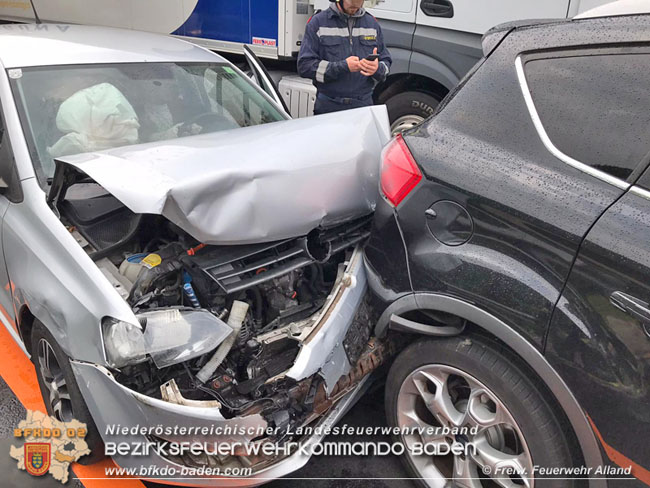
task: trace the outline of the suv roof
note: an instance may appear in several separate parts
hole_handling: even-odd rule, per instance
[[[594,40],[599,37],[598,31],[607,26],[613,30],[608,34],[610,38],[606,42],[622,42],[623,40],[648,42],[647,26],[648,14],[650,14],[650,0],[617,0],[617,1],[592,9],[571,19],[528,19],[512,21],[497,25],[489,30],[483,35],[482,44],[484,56],[488,56],[501,41],[513,32],[528,29],[559,29],[570,34],[565,29],[568,25],[572,37],[584,35],[584,32],[593,33]],[[622,23],[638,27],[631,32],[625,28],[621,28]],[[582,25],[587,26],[582,29],[576,27]],[[590,25],[597,21],[599,25]]]
[[[557,23],[567,22],[567,19],[552,19],[527,19],[511,21],[496,25],[487,31],[482,38],[482,45],[483,53],[486,57],[512,30],[520,28]]]

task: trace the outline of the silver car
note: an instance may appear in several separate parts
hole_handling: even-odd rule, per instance
[[[0,215],[2,219],[0,320],[34,363],[48,412],[63,421],[76,418],[88,424],[89,462],[104,455],[104,445],[148,443],[157,446],[191,442],[254,445],[292,441],[301,446],[318,443],[326,430],[315,428],[332,426],[361,393],[370,374],[387,357],[387,346],[370,339],[369,308],[365,305],[366,278],[359,246],[369,232],[368,221],[377,197],[380,151],[390,136],[386,107],[373,107],[302,120],[290,120],[270,79],[250,52],[251,77],[220,56],[179,39],[116,29],[43,24],[0,26],[0,84],[1,110]],[[298,469],[310,458],[303,450],[254,456],[150,449],[147,455],[114,454],[120,467],[213,468],[246,475],[246,479],[203,477],[192,482],[199,485],[255,485]],[[309,434],[299,432],[303,426],[315,427]]]

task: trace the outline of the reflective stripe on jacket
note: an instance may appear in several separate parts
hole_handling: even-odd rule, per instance
[[[372,92],[376,83],[385,80],[390,70],[391,58],[385,46],[381,29],[375,18],[362,9],[353,16],[341,12],[333,2],[329,8],[314,15],[308,23],[298,58],[298,71],[301,76],[313,79],[319,92],[333,98],[367,98]],[[359,72],[351,73],[348,68],[346,58],[350,56],[357,56],[361,59],[373,53],[375,46],[379,57],[379,68],[372,77],[366,77]]]

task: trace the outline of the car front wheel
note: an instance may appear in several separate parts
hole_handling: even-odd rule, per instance
[[[87,433],[85,440],[91,453],[79,459],[79,464],[91,464],[104,458],[104,446],[100,435],[82,397],[71,367],[69,359],[48,330],[41,323],[35,323],[31,336],[31,342],[32,360],[35,366],[39,385],[48,414],[61,422],[68,422],[75,419],[87,425]]]
[[[567,429],[560,417],[519,359],[507,350],[488,339],[478,335],[418,341],[406,348],[392,365],[386,384],[386,408],[389,425],[400,428],[400,435],[395,437],[405,446],[404,464],[421,486],[441,488],[452,486],[471,488],[504,487],[574,487],[572,480],[537,479],[533,466],[554,467],[573,466]]]

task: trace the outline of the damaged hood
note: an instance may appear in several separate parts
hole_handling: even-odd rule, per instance
[[[375,106],[301,119],[297,119],[208,134],[57,158],[58,162],[75,167],[93,179],[135,213],[161,214],[200,241],[207,244],[226,245],[271,241],[303,235],[319,226],[326,227],[373,212],[378,193],[378,179],[381,151],[391,135],[385,106]]]

